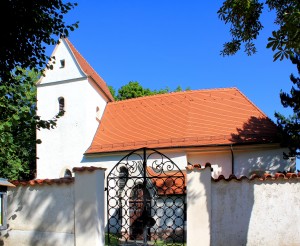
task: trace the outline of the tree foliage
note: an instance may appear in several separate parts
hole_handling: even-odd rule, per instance
[[[241,46],[244,45],[245,51],[249,56],[257,52],[254,42],[263,28],[263,24],[260,19],[262,12],[268,10],[275,11],[276,15],[274,22],[279,28],[273,31],[271,36],[268,39],[267,48],[271,48],[275,52],[273,57],[275,62],[276,59],[282,60],[291,56],[296,52],[299,53],[300,47],[300,0],[267,0],[263,1],[255,0],[225,0],[218,11],[219,18],[227,24],[230,24],[230,32],[232,39],[231,41],[225,43],[222,51],[221,52],[222,55],[232,55],[241,49]]]
[[[64,16],[73,8],[78,4],[74,3],[64,3],[60,0],[41,0],[37,1],[19,0],[0,0],[0,20],[2,24],[1,33],[2,37],[0,41],[0,83],[13,84],[19,82],[13,77],[12,71],[17,67],[33,69],[37,71],[43,69],[51,58],[46,55],[46,45],[55,45],[60,36],[68,36],[69,32],[78,27],[78,22],[70,25],[65,23]]]
[[[18,83],[18,86],[12,86],[0,85],[0,146],[0,176],[9,179],[30,179],[34,177],[36,158],[36,143],[40,143],[42,141],[36,139],[36,130],[40,128],[45,128],[50,129],[55,127],[57,119],[59,115],[48,121],[41,120],[39,116],[36,115],[36,88],[35,84],[40,75],[33,70],[29,71],[18,69],[18,75],[15,75],[15,79]]]
[[[60,0],[54,0],[50,1],[46,0],[33,1],[23,0],[2,0],[0,3],[0,20],[2,24],[0,44],[0,177],[11,179],[29,179],[34,177],[36,157],[35,147],[41,141],[36,139],[36,129],[43,128],[49,129],[55,126],[57,116],[47,121],[41,120],[36,114],[36,91],[35,82],[45,67],[52,68],[48,64],[49,60],[54,62],[54,58],[49,57],[46,53],[46,45],[55,45],[61,36],[68,36],[71,31],[78,27],[78,22],[68,25],[64,20],[64,16],[73,8],[78,4],[74,3],[64,3]]]
[[[111,86],[109,86],[110,91],[116,101],[123,100],[140,97],[154,95],[159,94],[163,94],[171,92],[173,92],[167,87],[163,89],[156,90],[152,90],[148,88],[144,88],[139,82],[135,81],[131,81],[124,85],[118,89],[117,94],[115,89]],[[174,92],[183,91],[181,87],[179,85],[174,91]],[[186,88],[187,91],[190,88]]]
[[[292,89],[291,87],[290,93],[288,93],[281,91],[280,96],[282,105],[287,108],[290,107],[293,111],[293,115],[286,117],[279,113],[276,113],[277,121],[278,125],[282,132],[283,140],[283,144],[289,147],[290,151],[289,156],[295,156],[300,157],[300,77],[295,77],[292,73],[289,78],[293,84]],[[300,76],[300,56],[296,55],[295,57],[291,57],[292,63],[296,65],[298,72],[298,76]]]

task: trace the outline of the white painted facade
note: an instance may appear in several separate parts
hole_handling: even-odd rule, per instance
[[[37,139],[41,139],[42,143],[37,145],[37,178],[54,178],[63,177],[66,169],[72,170],[73,167],[82,166],[83,154],[91,143],[101,117],[105,109],[106,103],[99,90],[94,84],[94,82],[82,72],[75,59],[65,42],[64,40],[56,48],[53,54],[57,58],[53,70],[46,70],[46,76],[41,79],[37,87],[37,102],[38,114],[42,119],[47,120],[51,119],[57,115],[59,111],[59,105],[58,98],[63,97],[65,102],[64,115],[57,120],[57,125],[54,129],[48,130],[42,129],[37,131]],[[64,59],[65,67],[61,68],[60,63]]]

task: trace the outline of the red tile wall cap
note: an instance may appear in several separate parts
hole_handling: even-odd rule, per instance
[[[27,186],[44,185],[52,185],[56,184],[58,185],[65,184],[69,184],[74,182],[74,178],[61,178],[57,179],[38,179],[26,181],[17,181],[19,180],[9,181],[16,186]]]
[[[286,176],[288,178],[297,178],[297,174],[295,173],[287,173]],[[298,177],[300,177],[300,173],[298,173]]]
[[[221,175],[217,178],[212,178],[213,181],[217,182],[223,180],[228,182],[233,180],[234,181],[239,181],[246,180],[250,181],[257,180],[261,181],[270,180],[276,181],[274,180],[289,180],[294,179],[298,181],[300,181],[300,176],[299,172],[298,175],[295,173],[289,173],[285,174],[281,173],[277,173],[273,175],[267,173],[262,176],[255,174],[248,178],[249,177],[243,176],[239,177],[239,178],[234,175],[231,175],[227,178],[224,177],[224,175]]]
[[[87,171],[92,172],[96,170],[104,170],[105,172],[106,168],[96,167],[92,166],[88,167],[86,166],[82,166],[84,167],[75,167],[73,168],[73,172],[83,172]]]
[[[185,168],[188,170],[199,169],[211,168],[212,170],[211,165],[211,164],[207,162],[206,164],[205,162],[205,164],[201,166],[201,164],[197,164],[189,165]]]

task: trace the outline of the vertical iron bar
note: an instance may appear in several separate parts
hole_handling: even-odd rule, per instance
[[[146,154],[146,148],[144,148],[143,151],[143,211],[144,209],[143,213],[146,209],[146,169],[147,165]],[[144,220],[143,231],[143,242],[144,246],[148,245],[147,244],[147,224],[145,223],[145,219],[142,220]]]
[[[109,218],[110,220],[109,215],[109,191],[108,187],[109,177],[107,177],[106,184],[107,184],[106,189],[107,194],[106,199],[107,209],[106,207],[107,211],[107,226],[108,224],[107,230],[108,236],[107,234],[108,245],[110,245],[110,227]]]

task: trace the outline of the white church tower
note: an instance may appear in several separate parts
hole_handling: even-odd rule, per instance
[[[74,47],[68,39],[61,39],[59,44],[56,46],[52,55],[55,57],[55,63],[53,69],[45,71],[45,76],[41,78],[37,85],[37,102],[38,114],[42,119],[47,120],[51,119],[58,114],[60,110],[64,110],[64,115],[57,120],[57,126],[52,130],[42,129],[37,131],[37,139],[41,139],[42,143],[37,145],[37,178],[57,178],[71,175],[72,168],[75,166],[82,166],[80,163],[83,157],[83,154],[90,145],[92,141],[102,115],[107,103],[114,100],[105,82],[86,61]]]

